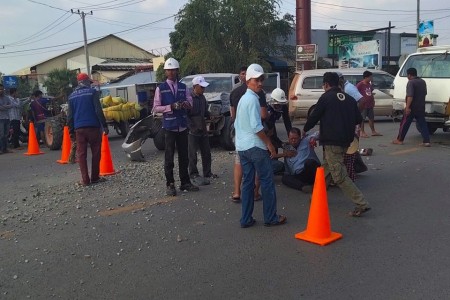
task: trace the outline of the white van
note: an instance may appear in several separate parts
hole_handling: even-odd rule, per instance
[[[450,128],[450,123],[449,119],[450,111],[450,107],[449,103],[450,99],[450,45],[446,46],[436,46],[419,48],[417,52],[409,55],[402,65],[394,80],[394,99],[393,104],[394,110],[400,113],[403,111],[405,106],[407,78],[407,69],[414,68],[417,70],[418,76],[425,80],[427,85],[427,91],[425,111],[425,116],[430,134],[433,134],[438,128],[442,128],[446,133]]]

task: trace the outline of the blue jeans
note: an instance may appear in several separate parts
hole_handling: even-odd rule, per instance
[[[277,208],[277,202],[276,193],[273,175],[272,163],[267,151],[257,147],[254,147],[244,151],[239,151],[240,160],[243,174],[243,181],[241,194],[242,206],[241,226],[249,224],[252,222],[252,215],[254,207],[254,191],[255,173],[257,172],[260,180],[263,205],[264,223],[275,223],[278,221]]]
[[[9,130],[9,119],[0,119],[0,152],[5,152],[7,149],[7,138]]]

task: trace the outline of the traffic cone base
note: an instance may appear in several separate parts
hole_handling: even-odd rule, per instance
[[[318,244],[322,246],[329,244],[341,238],[342,238],[343,235],[339,233],[334,232],[330,232],[330,236],[326,238],[319,238],[311,236],[309,236],[306,230],[305,231],[295,234],[295,238],[313,243]]]
[[[317,168],[313,191],[307,227],[305,231],[295,234],[295,238],[318,244],[323,246],[342,238],[342,234],[331,231],[327,197],[326,185],[323,167]]]
[[[100,171],[100,175],[103,176],[113,175],[117,173],[114,169],[109,145],[108,136],[105,134],[103,134],[102,139],[101,150]]]
[[[33,122],[30,122],[29,124],[29,128],[28,147],[27,152],[23,154],[26,155],[30,156],[33,155],[37,155],[44,154],[44,152],[41,152],[39,147],[39,143],[38,143]]]
[[[64,126],[63,144],[62,147],[61,159],[56,161],[59,163],[62,164],[68,164],[69,160],[71,146],[71,142],[69,132],[69,128],[68,126]]]

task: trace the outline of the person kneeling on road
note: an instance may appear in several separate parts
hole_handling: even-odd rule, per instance
[[[315,152],[314,148],[316,145],[316,141],[318,138],[318,132],[301,137],[301,129],[294,127],[290,130],[288,138],[290,142],[283,148],[283,152],[277,155],[279,157],[284,157],[285,172],[282,178],[282,183],[289,187],[306,192],[311,192],[315,180],[316,170],[320,165],[320,161]]]

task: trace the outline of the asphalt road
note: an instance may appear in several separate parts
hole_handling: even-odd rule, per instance
[[[346,215],[354,207],[338,188],[331,188],[327,193],[332,230],[343,234],[343,238],[327,246],[322,246],[295,239],[295,233],[305,230],[309,211],[309,195],[282,186],[280,177],[276,177],[279,213],[288,215],[288,224],[269,228],[262,226],[262,203],[256,202],[254,216],[258,223],[253,227],[244,230],[239,227],[240,205],[231,203],[233,155],[219,148],[213,149],[213,171],[221,176],[199,192],[181,194],[176,197],[164,197],[163,152],[157,151],[150,140],[143,145],[147,163],[128,163],[120,148],[122,138],[111,136],[109,141],[117,174],[109,177],[107,182],[89,188],[78,188],[73,185],[80,177],[77,165],[60,165],[55,162],[60,156],[60,152],[43,149],[44,155],[28,157],[19,152],[0,156],[1,199],[0,204],[0,299],[299,299],[449,299],[450,258],[448,248],[450,244],[450,213],[449,196],[450,134],[439,130],[432,137],[432,148],[417,146],[422,140],[415,128],[411,128],[403,146],[393,145],[389,142],[396,136],[398,124],[388,120],[378,120],[375,127],[385,135],[361,140],[362,147],[375,149],[373,155],[364,158],[370,170],[358,177],[357,182],[373,209],[361,218],[351,218]]]

